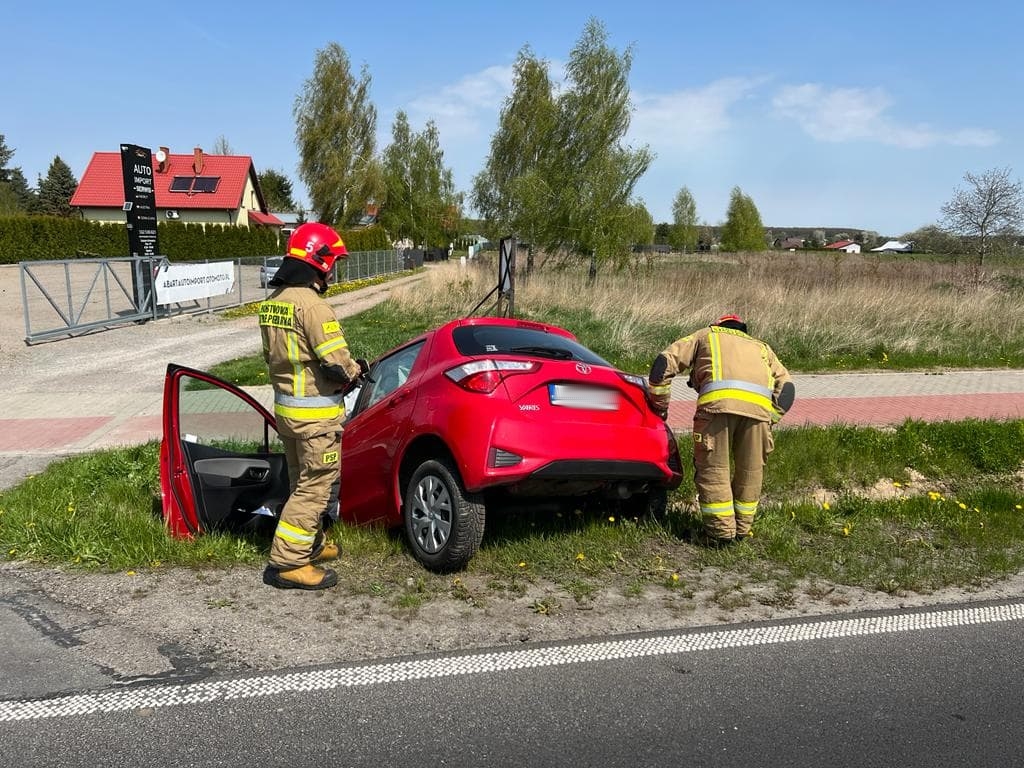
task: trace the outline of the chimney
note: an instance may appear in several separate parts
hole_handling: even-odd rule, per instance
[[[166,172],[169,160],[169,147],[161,146],[156,156],[158,161],[157,172],[162,173]]]
[[[202,173],[204,163],[203,152],[201,148],[197,146],[194,149],[194,157],[193,166],[194,172],[197,176]]]

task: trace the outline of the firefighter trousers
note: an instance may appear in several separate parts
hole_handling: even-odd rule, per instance
[[[770,423],[734,414],[723,413],[713,414],[699,412],[695,415],[693,430],[695,482],[697,488],[702,520],[706,534],[717,541],[749,536],[759,500],[767,458],[774,446]]]
[[[270,565],[285,570],[301,567],[311,562],[314,552],[323,542],[322,524],[325,513],[336,513],[341,461],[341,431],[307,437],[290,437],[281,435],[287,461],[291,493],[283,509],[271,544]]]

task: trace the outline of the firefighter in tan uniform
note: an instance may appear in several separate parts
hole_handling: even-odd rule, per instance
[[[348,253],[338,233],[324,224],[309,223],[298,226],[289,239],[287,254],[270,284],[277,289],[259,306],[259,318],[263,349],[274,391],[274,409],[279,433],[285,448],[291,491],[275,531],[263,582],[279,588],[323,589],[337,584],[336,572],[314,564],[339,557],[339,546],[326,540],[321,527],[324,514],[335,514],[340,480],[342,421],[344,417],[343,390],[366,371],[366,362],[353,360],[332,307],[321,297],[336,259]]]
[[[667,419],[672,378],[689,370],[689,385],[699,393],[693,426],[695,481],[705,532],[713,546],[729,543],[749,536],[761,493],[764,466],[774,446],[771,428],[792,404],[796,392],[788,372],[767,344],[747,334],[747,326],[738,316],[729,314],[710,325],[674,342],[653,360],[648,383],[652,408]]]

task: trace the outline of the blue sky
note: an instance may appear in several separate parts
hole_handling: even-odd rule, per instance
[[[966,172],[1010,166],[1016,179],[1024,175],[1024,4],[1014,1],[765,2],[726,0],[711,2],[534,2],[295,2],[125,4],[102,1],[21,3],[4,11],[0,130],[31,185],[58,154],[80,179],[93,151],[116,151],[122,142],[187,153],[196,145],[209,149],[223,135],[235,153],[251,155],[258,171],[273,168],[291,177],[300,200],[306,195],[298,179],[292,104],[312,71],[315,51],[334,41],[346,50],[355,69],[367,65],[378,115],[379,150],[388,143],[395,111],[405,110],[417,131],[433,118],[458,189],[466,192],[484,164],[503,100],[510,93],[512,64],[524,44],[549,63],[556,79],[590,16],[603,22],[616,51],[632,46],[631,90],[635,111],[626,143],[649,146],[656,158],[636,189],[657,222],[670,220],[672,199],[684,184],[695,197],[699,218],[713,224],[724,221],[731,188],[738,186],[755,201],[765,225],[867,228],[892,237],[934,222]]]

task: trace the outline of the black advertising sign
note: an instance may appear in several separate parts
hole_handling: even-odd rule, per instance
[[[126,216],[130,255],[134,257],[155,257],[159,254],[156,209],[151,149],[123,143],[120,147],[121,155],[124,192],[124,209]]]

